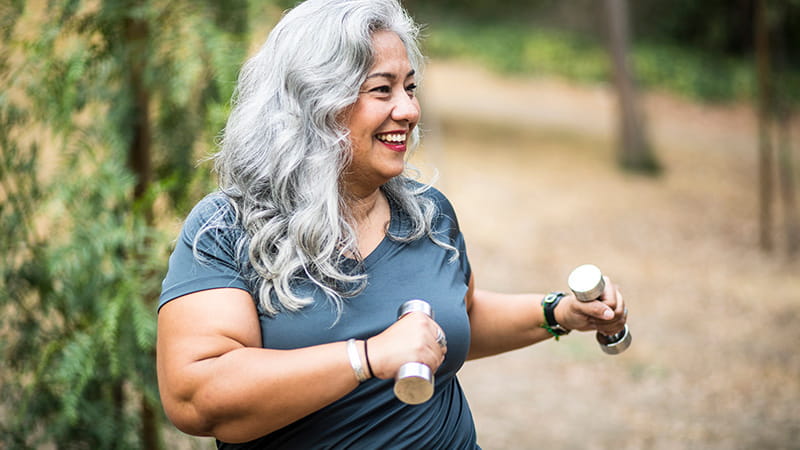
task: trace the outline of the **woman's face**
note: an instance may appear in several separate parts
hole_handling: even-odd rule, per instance
[[[420,107],[415,94],[415,73],[407,57],[405,46],[394,32],[380,31],[373,34],[373,45],[375,53],[375,61],[359,91],[358,99],[346,112],[346,125],[349,130],[352,149],[352,160],[345,175],[345,183],[352,193],[369,193],[392,178],[403,172],[408,139],[420,116]]]

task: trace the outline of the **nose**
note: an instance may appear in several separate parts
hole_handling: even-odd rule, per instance
[[[403,94],[397,95],[391,116],[394,121],[401,122],[407,122],[415,125],[419,120],[420,114],[420,107],[416,96],[409,96],[407,93],[403,92]]]

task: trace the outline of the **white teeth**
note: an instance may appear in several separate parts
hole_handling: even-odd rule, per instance
[[[384,141],[397,143],[406,141],[406,134],[404,133],[402,134],[385,134],[377,135],[377,139]]]

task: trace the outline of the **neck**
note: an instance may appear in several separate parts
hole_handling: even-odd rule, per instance
[[[382,184],[375,180],[366,180],[365,177],[360,177],[352,173],[344,175],[342,187],[346,198],[346,202],[354,219],[359,222],[368,217],[370,214],[384,197],[380,188]]]
[[[384,196],[379,188],[371,192],[359,194],[351,194],[348,203],[353,219],[358,223],[368,220],[370,216],[377,208]]]
[[[349,211],[349,218],[356,234],[357,246],[354,252],[359,258],[368,256],[382,241],[386,234],[386,230],[389,223],[391,214],[388,200],[380,189],[377,187],[370,190],[347,190],[347,203]]]

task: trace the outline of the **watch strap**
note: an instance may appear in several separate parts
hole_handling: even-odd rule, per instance
[[[541,304],[543,308],[544,317],[545,321],[542,327],[545,329],[558,339],[558,337],[568,334],[571,330],[566,329],[557,322],[554,312],[555,308],[561,300],[566,295],[564,292],[556,291],[546,294],[542,300]]]

